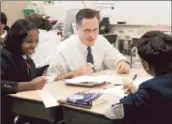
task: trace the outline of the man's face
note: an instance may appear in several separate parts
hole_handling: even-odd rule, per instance
[[[78,34],[80,38],[81,42],[87,46],[91,46],[94,45],[98,35],[99,31],[99,22],[97,18],[95,17],[91,19],[88,19],[84,18],[81,22],[81,23],[78,28]]]

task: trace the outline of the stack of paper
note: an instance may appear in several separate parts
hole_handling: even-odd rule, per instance
[[[42,90],[38,90],[38,92],[46,108],[57,106],[59,105],[59,104],[56,99],[50,92],[48,86],[48,84],[46,84]]]
[[[98,80],[101,80],[109,83],[116,84],[122,84],[123,83],[122,80],[123,78],[121,76],[115,75],[100,75],[96,77],[100,79]]]
[[[103,90],[102,93],[108,94],[112,94],[113,95],[117,98],[119,99],[123,98],[126,94],[125,95],[125,90],[124,90],[122,85],[120,86],[114,86],[114,87]],[[137,87],[138,88],[140,84],[154,77],[148,76],[150,77],[138,78],[132,83]]]
[[[125,96],[125,92],[122,87],[123,86],[114,86],[116,87],[109,88],[102,91],[102,93],[107,94],[111,94],[115,96],[116,98],[120,99],[124,97]]]
[[[135,80],[134,80],[133,84],[138,88],[140,84],[144,82],[153,78],[152,76],[147,76],[149,77],[142,77],[138,78]]]

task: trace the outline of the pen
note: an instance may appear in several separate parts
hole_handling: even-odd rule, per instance
[[[95,66],[92,68],[93,72],[93,73],[97,71],[95,71]]]
[[[92,73],[96,72],[95,71],[95,65],[93,65],[92,68]],[[90,66],[90,63],[87,63],[86,66]]]
[[[135,74],[133,78],[131,83],[133,83],[136,78],[137,78],[137,74]]]
[[[137,78],[137,74],[135,74],[130,85],[132,85],[135,79]],[[129,88],[126,93],[127,95],[130,91],[130,88]]]

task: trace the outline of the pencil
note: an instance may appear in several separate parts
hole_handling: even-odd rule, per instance
[[[132,85],[134,81],[137,77],[137,74],[135,74],[130,85]],[[126,94],[130,93],[130,88],[126,91],[125,95]]]

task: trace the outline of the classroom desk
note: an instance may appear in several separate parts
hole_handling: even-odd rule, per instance
[[[61,104],[63,111],[63,116],[66,124],[111,124],[119,122],[117,120],[113,121],[109,119],[107,119],[104,115],[105,110],[108,105],[114,103],[114,96],[109,94],[103,94],[102,96],[93,103],[93,107],[91,109],[87,109],[65,104],[62,102],[61,103]],[[92,90],[96,90],[113,87],[115,86],[111,84],[107,84],[105,85],[92,88],[90,88],[71,86],[66,85],[63,83],[57,83],[54,85],[49,84],[49,89],[51,89],[52,94],[61,101],[62,101],[63,101],[69,96],[74,93],[83,91]],[[145,71],[141,70],[133,69],[129,74],[125,75],[120,75],[124,77],[128,77],[132,78],[134,76],[132,75],[138,74],[138,77],[146,77],[148,76]],[[103,71],[105,72],[100,72],[102,75],[102,73],[109,74],[116,73],[113,71]],[[62,93],[63,91],[63,95],[60,95],[56,92],[58,91]],[[58,86],[55,86],[56,85]]]
[[[37,91],[27,91],[25,92],[20,92],[16,94],[10,94],[9,96],[12,102],[12,109],[13,113],[15,113],[21,115],[28,116],[32,117],[46,120],[50,122],[50,124],[54,124],[63,120],[62,109],[62,108],[58,106],[59,107],[45,108],[41,99]]]
[[[113,100],[114,96],[109,94],[110,95],[105,94],[107,95],[104,94],[101,99],[101,97],[97,100],[104,99],[105,101],[105,102],[101,104],[93,105],[92,109],[87,109],[76,107],[70,105],[62,104],[64,119],[66,123],[67,124],[117,124],[122,122],[117,121],[119,120],[113,121],[109,119],[104,116],[104,112],[109,104],[113,103]],[[138,76],[146,77],[148,75],[142,70],[132,70],[129,75],[124,75],[124,77],[133,77],[134,74],[138,74]],[[112,100],[111,102],[108,100]]]
[[[61,107],[57,106],[58,107],[46,108],[45,108],[39,95],[37,91],[29,91],[25,92],[21,92],[16,94],[12,94],[8,97],[11,97],[13,104],[13,112],[15,113],[38,118],[49,120],[52,124],[57,121],[62,120],[62,113],[66,124],[110,124],[115,123],[111,120],[107,119],[104,115],[104,111],[108,105],[112,102],[114,97],[111,95],[104,94],[97,100],[95,102],[92,108],[93,109],[86,109],[78,107],[70,106],[72,105],[61,104]],[[111,84],[107,84],[103,86],[100,86],[93,88],[80,87],[72,86],[65,85],[64,82],[60,81],[59,82],[51,83],[47,85],[51,92],[57,100],[63,100],[65,99],[72,94],[78,92],[80,92],[93,89],[102,89],[111,87],[115,86]],[[121,76],[128,77],[133,77],[134,74],[138,74],[138,76],[146,76],[146,73],[142,70],[133,70],[127,75],[123,75]],[[108,74],[116,73],[114,71],[106,71],[102,72]]]
[[[56,99],[60,101],[63,111],[63,115],[65,123],[66,124],[87,124],[88,122],[91,124],[95,124],[93,123],[100,124],[112,124],[113,121],[110,120],[104,117],[104,111],[106,106],[103,105],[105,105],[107,101],[109,102],[110,100],[108,99],[112,99],[113,96],[105,95],[103,95],[93,103],[93,106],[97,106],[90,109],[86,109],[78,107],[67,105],[62,103],[63,100],[64,102],[66,98],[72,94],[79,92],[90,90],[102,90],[105,88],[115,87],[111,84],[107,84],[99,86],[93,88],[74,86],[66,85],[62,82],[57,82],[54,84],[50,84],[49,83],[48,88],[51,89],[51,93],[55,96]],[[59,94],[60,93],[62,94]],[[93,119],[90,119],[91,118]]]
[[[109,119],[104,116],[104,112],[107,106],[108,106],[108,102],[106,100],[109,99],[113,99],[113,96],[107,95],[103,95],[105,96],[100,96],[105,98],[98,98],[101,99],[106,99],[105,102],[99,103],[100,102],[98,99],[98,104],[94,104],[92,108],[90,109],[86,109],[72,106],[64,104],[61,104],[63,109],[64,121],[65,119],[66,124],[112,124],[116,122],[114,121]]]

